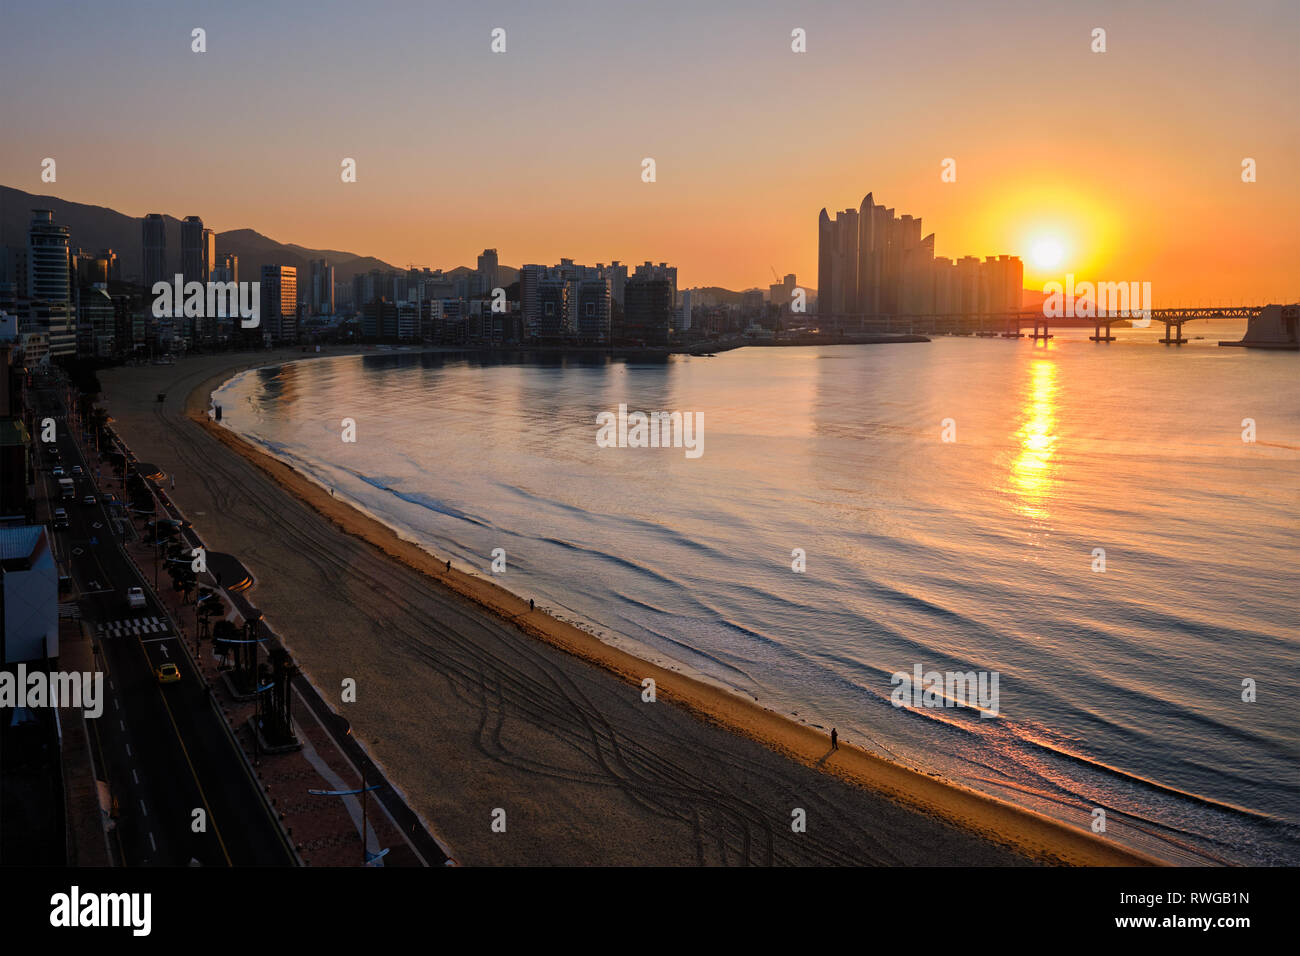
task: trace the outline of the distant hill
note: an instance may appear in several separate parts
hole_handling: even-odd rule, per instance
[[[67,201],[56,197],[31,194],[8,186],[0,186],[0,245],[25,246],[33,208],[52,209],[56,224],[70,226],[72,249],[83,248],[91,252],[110,247],[118,255],[123,278],[138,280],[143,270],[142,217],[132,217],[105,207]],[[313,249],[290,243],[281,243],[251,229],[245,228],[216,233],[218,255],[235,254],[239,259],[240,278],[249,281],[257,278],[263,265],[285,265],[297,267],[301,276],[309,275],[310,260],[324,258],[335,268],[335,282],[348,282],[354,275],[374,269],[405,271],[382,260],[349,252]],[[180,219],[164,214],[169,272],[180,272]],[[502,284],[507,285],[517,279],[518,269],[502,265],[499,269]],[[450,271],[457,276],[474,270],[463,266]]]
[[[722,305],[739,306],[746,291],[762,291],[766,299],[768,291],[766,288],[759,289],[758,287],[740,291],[735,291],[719,287],[695,287],[688,290],[678,290],[682,291],[691,291],[693,302],[715,302]],[[815,299],[815,290],[806,290],[810,298]]]
[[[1022,309],[1027,310],[1036,310],[1041,308],[1047,297],[1045,293],[1039,290],[1024,288],[1022,291]]]

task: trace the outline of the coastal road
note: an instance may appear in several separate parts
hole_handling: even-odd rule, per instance
[[[65,507],[69,527],[53,531],[56,553],[73,580],[81,615],[98,632],[98,665],[105,675],[105,713],[94,723],[100,767],[107,777],[119,810],[116,849],[123,865],[291,865],[295,862],[234,745],[168,619],[145,581],[114,540],[114,529],[130,526],[119,500],[106,507],[96,482],[97,460],[87,460],[69,433],[65,406],[55,390],[39,392],[40,413],[58,419],[57,459],[46,446],[40,452],[41,481],[52,506]],[[76,498],[61,500],[51,469],[58,463],[76,484]],[[164,661],[177,664],[182,680],[162,685],[155,671]],[[144,587],[147,601],[144,608],[128,608],[125,598],[128,587]],[[195,831],[196,811],[202,811],[202,830]],[[71,476],[72,468],[81,467],[83,475]],[[108,490],[122,499],[120,487]],[[83,501],[94,494],[94,504]]]
[[[460,861],[472,864],[701,864],[705,865],[1024,864],[1024,856],[783,756],[758,743],[722,730],[669,703],[643,704],[637,687],[535,639],[335,526],[185,416],[184,398],[197,387],[198,408],[206,407],[206,393],[234,368],[275,357],[208,356],[183,360],[174,366],[114,370],[101,376],[118,431],[138,455],[177,475],[175,498],[212,548],[236,555],[258,579],[258,605],[322,694],[337,694],[344,678],[356,680],[357,700],[344,708],[357,735],[421,814],[449,841]],[[807,830],[797,833],[791,824],[795,809],[807,813]],[[491,827],[498,809],[509,821],[505,833]]]

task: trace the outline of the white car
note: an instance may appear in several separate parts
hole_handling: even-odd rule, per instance
[[[144,608],[146,605],[146,599],[142,588],[138,587],[133,587],[127,589],[127,600],[129,608]]]

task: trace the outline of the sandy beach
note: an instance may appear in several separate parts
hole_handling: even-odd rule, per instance
[[[1141,865],[1154,861],[1100,838],[874,756],[845,740],[833,754],[826,735],[710,685],[637,659],[540,610],[485,579],[445,568],[446,564],[208,419],[210,391],[243,368],[318,357],[288,352],[193,357],[172,365],[102,371],[103,403],[134,453],[175,476],[174,498],[212,549],[236,554],[258,579],[250,595],[318,689],[350,718],[355,734],[412,806],[464,864],[855,865],[1013,865],[1039,862],[1090,865]],[[356,679],[357,702],[338,705],[344,679]],[[640,682],[654,678],[659,700],[643,703]],[[806,833],[791,828],[795,809],[806,811]],[[505,810],[506,832],[493,832],[493,813]]]

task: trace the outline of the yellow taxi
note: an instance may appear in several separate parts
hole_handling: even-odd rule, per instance
[[[177,665],[169,662],[163,664],[156,669],[156,674],[158,681],[163,684],[181,681],[181,677]]]

